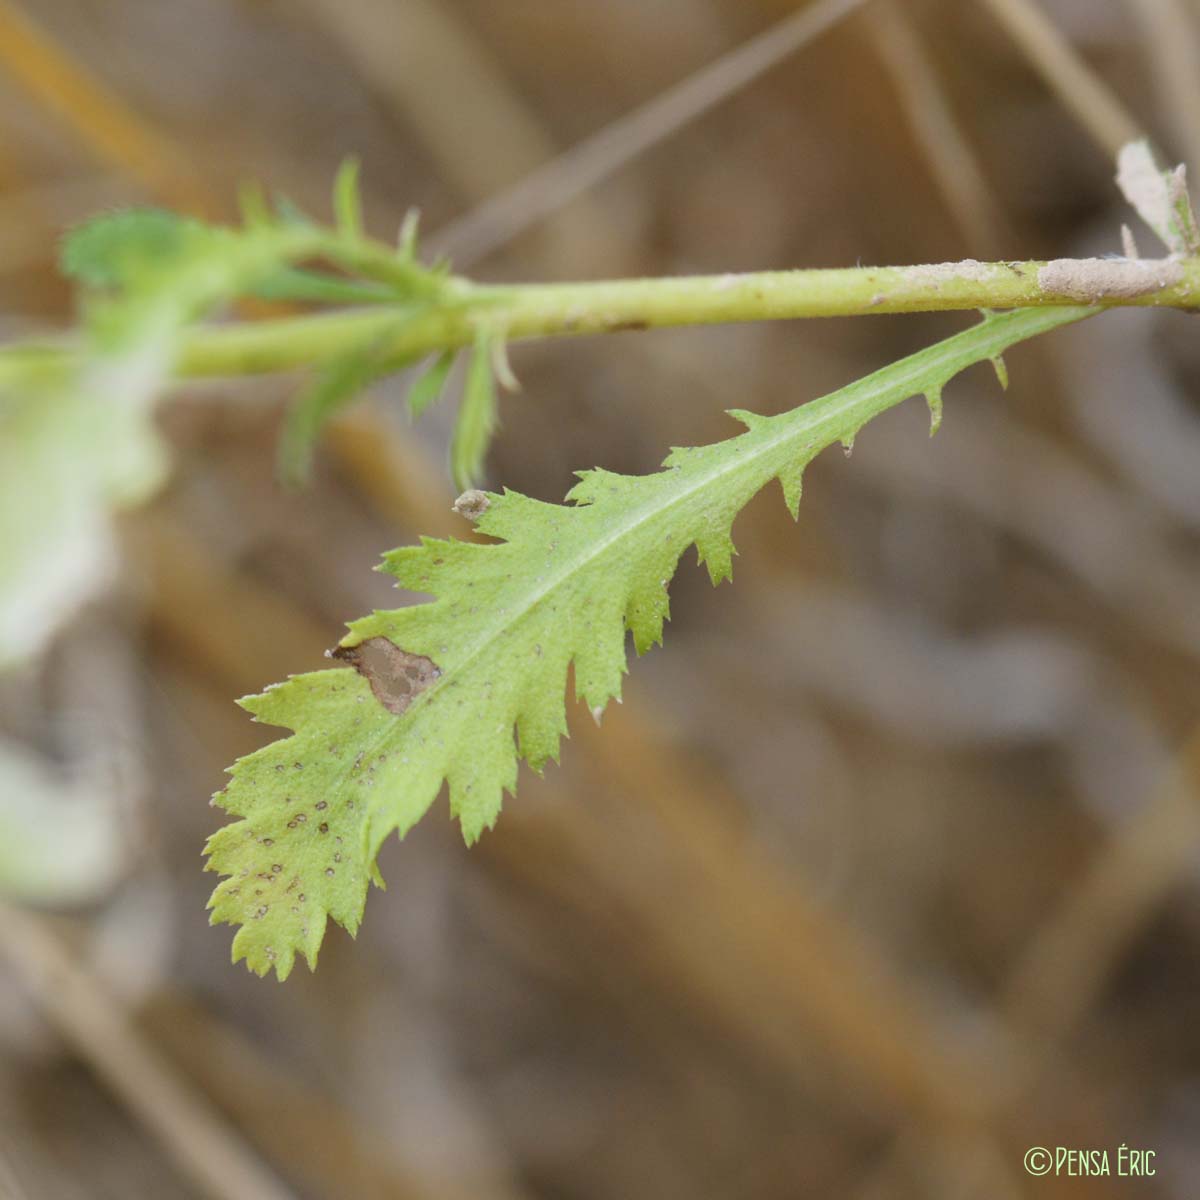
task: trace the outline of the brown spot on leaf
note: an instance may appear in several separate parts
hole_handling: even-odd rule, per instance
[[[330,656],[348,664],[367,680],[376,699],[393,714],[401,715],[418,695],[429,687],[439,678],[441,671],[430,658],[405,651],[384,637],[373,637],[353,647],[340,647],[330,652]]]

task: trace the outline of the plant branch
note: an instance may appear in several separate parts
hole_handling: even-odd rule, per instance
[[[1076,259],[983,263],[974,260],[925,266],[803,270],[559,284],[479,285],[454,276],[443,281],[442,290],[422,301],[234,324],[195,326],[183,334],[175,374],[182,378],[262,374],[325,364],[375,338],[383,342],[384,357],[398,363],[438,350],[470,345],[483,326],[510,340],[749,321],[935,311],[1075,306],[1156,306],[1189,309],[1200,307],[1200,257],[1156,259]],[[70,358],[77,344],[67,339],[0,351],[0,378],[38,365],[48,370]]]
[[[1200,259],[1096,259],[984,263],[972,261],[926,266],[782,271],[673,278],[537,285],[488,286],[464,284],[449,303],[432,303],[398,325],[395,312],[383,307],[234,325],[199,328],[185,335],[178,368],[181,376],[239,375],[277,371],[323,363],[376,335],[387,338],[388,354],[397,360],[472,343],[480,325],[490,326],[510,340],[747,321],[930,311],[1086,305],[1200,307]]]

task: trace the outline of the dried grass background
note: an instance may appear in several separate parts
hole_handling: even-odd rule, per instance
[[[340,1198],[596,1199],[1190,1197],[1200,1194],[1200,674],[1200,359],[1193,315],[1126,311],[1013,352],[1008,395],[981,369],[953,383],[936,441],[916,401],[870,425],[849,460],[827,453],[809,471],[798,526],[769,493],[739,521],[736,583],[716,590],[687,562],[676,581],[666,646],[639,663],[601,730],[576,710],[562,768],[523,782],[494,832],[468,852],[439,804],[405,843],[388,846],[358,942],[332,930],[318,971],[276,986],[228,965],[229,929],[207,927],[200,847],[221,818],[207,803],[228,763],[268,739],[232,698],[321,663],[345,621],[392,597],[372,567],[387,547],[460,529],[445,468],[448,413],[411,428],[398,418],[399,384],[382,385],[330,433],[309,492],[287,495],[272,478],[274,442],[295,378],[190,387],[162,407],[177,466],[166,492],[125,522],[122,584],[0,693],[2,728],[119,801],[123,849],[106,887],[85,907],[10,908],[0,921],[0,1194],[23,1200]],[[69,297],[52,264],[59,231],[102,207],[151,201],[230,218],[237,183],[254,177],[321,215],[340,158],[362,156],[370,228],[387,237],[411,203],[454,254],[455,220],[802,7],[783,0],[0,0],[0,312],[11,336],[68,323]],[[1118,252],[1122,210],[1111,180],[1114,147],[1139,132],[1200,171],[1200,7],[1191,0],[875,0],[516,235],[466,255],[477,277],[541,279]],[[780,412],[966,325],[963,313],[635,334],[514,348],[523,393],[506,399],[488,482],[557,500],[578,467],[651,470],[670,447],[728,435],[728,406]],[[1116,1150],[1121,1144],[1158,1151],[1153,1180],[1029,1178],[1021,1163],[1034,1144]]]

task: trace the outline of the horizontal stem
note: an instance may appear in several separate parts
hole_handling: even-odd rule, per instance
[[[1159,260],[1097,259],[980,263],[973,260],[929,266],[802,270],[561,284],[479,285],[455,278],[422,308],[401,313],[389,306],[194,328],[184,335],[176,374],[182,377],[232,376],[282,371],[324,363],[373,341],[382,341],[385,354],[398,363],[432,351],[471,344],[481,323],[493,326],[511,340],[748,321],[932,311],[1073,306],[1165,306],[1193,309],[1200,306],[1200,258]],[[18,354],[49,366],[71,350],[71,343],[15,348],[0,355],[0,382]]]
[[[395,314],[377,308],[194,330],[185,341],[179,373],[194,376],[267,372],[319,363],[375,335],[388,338],[389,351],[400,359],[443,348],[470,344],[481,321],[493,324],[511,340],[665,327],[809,317],[1088,304],[1193,307],[1200,305],[1200,260],[1086,259],[985,264],[972,261],[929,266],[779,271],[740,274],[539,285],[465,286],[450,306],[432,306],[397,328]]]

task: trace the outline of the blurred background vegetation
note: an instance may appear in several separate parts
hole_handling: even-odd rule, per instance
[[[318,971],[276,986],[228,965],[230,930],[207,927],[200,847],[222,818],[206,804],[229,762],[269,739],[231,701],[322,662],[345,621],[393,598],[372,567],[387,547],[460,529],[445,466],[449,413],[406,425],[395,380],[335,424],[308,491],[290,495],[273,481],[274,441],[296,378],[187,387],[161,408],[175,472],[156,501],[122,521],[119,569],[45,653],[0,684],[0,1195],[19,1199],[594,1198],[1192,1196],[1200,1194],[1200,809],[1200,432],[1194,316],[1123,310],[1013,353],[1007,397],[984,369],[953,382],[936,442],[917,401],[871,425],[848,461],[829,453],[810,468],[798,526],[771,494],[739,520],[737,582],[715,591],[694,568],[677,577],[666,647],[640,662],[601,731],[576,710],[562,768],[531,778],[478,849],[466,851],[442,806],[381,861],[389,891],[373,894],[358,943],[331,930]],[[6,339],[65,327],[73,313],[53,260],[61,229],[105,207],[152,202],[231,219],[237,183],[253,177],[322,216],[338,161],[361,155],[370,230],[390,238],[409,204],[456,267],[486,279],[546,279],[1117,252],[1123,211],[1111,179],[1116,146],[1135,133],[1200,169],[1200,4],[1186,0],[423,0],[0,0],[0,310]],[[515,347],[523,393],[506,399],[488,482],[558,500],[578,467],[652,470],[669,448],[730,435],[728,406],[780,412],[965,325],[952,313],[622,335]],[[1108,1149],[1156,1150],[1153,1180],[1029,1178],[1021,1163],[1029,1145]]]

